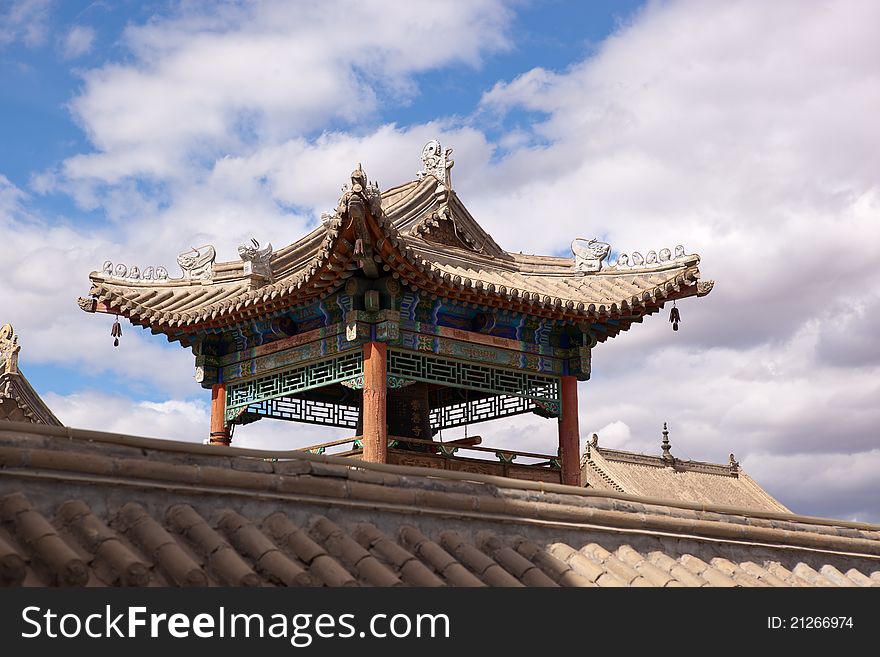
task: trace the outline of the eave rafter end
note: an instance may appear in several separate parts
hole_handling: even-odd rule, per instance
[[[704,281],[697,281],[697,296],[702,297],[707,295],[711,292],[714,287],[715,281],[713,280],[708,280]]]
[[[77,303],[81,310],[85,312],[92,313],[96,313],[97,304],[97,300],[92,297],[80,297],[77,299]]]

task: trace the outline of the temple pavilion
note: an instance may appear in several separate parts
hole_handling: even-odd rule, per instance
[[[373,462],[421,466],[580,485],[577,381],[589,380],[592,349],[673,301],[710,293],[713,281],[700,281],[699,257],[678,246],[657,251],[619,253],[610,264],[611,246],[596,239],[574,239],[570,258],[506,252],[475,220],[452,188],[450,151],[434,139],[422,149],[423,167],[414,180],[382,192],[357,164],[334,212],[323,215],[317,229],[280,250],[256,241],[239,247],[239,260],[216,263],[216,249],[209,244],[178,256],[181,276],[173,279],[163,267],[139,267],[109,262],[90,276],[90,296],[78,300],[82,310],[119,316],[194,351],[196,380],[212,393],[210,442],[228,446],[236,426],[272,419],[312,423],[351,429],[352,437],[313,447]],[[442,442],[442,430],[523,413],[533,413],[558,423],[558,448],[539,454],[482,446],[478,437]],[[122,327],[116,322],[112,333],[118,339]],[[677,309],[670,317],[677,329]]]

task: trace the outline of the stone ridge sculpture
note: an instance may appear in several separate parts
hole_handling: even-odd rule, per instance
[[[257,240],[252,238],[251,240],[252,246],[244,244],[238,247],[238,252],[241,258],[245,262],[243,267],[245,275],[258,276],[273,282],[274,278],[270,263],[273,252],[272,244],[270,243],[264,248],[260,250],[260,244]]]
[[[444,152],[438,139],[432,139],[424,146],[422,154],[422,161],[425,168],[417,173],[418,179],[421,180],[427,175],[432,175],[439,181],[449,189],[451,189],[451,174],[450,170],[454,163],[449,157],[453,151],[448,147]]]
[[[610,251],[610,244],[601,242],[594,238],[589,240],[582,238],[577,238],[572,242],[571,247],[575,262],[575,267],[576,271],[590,272],[595,272],[601,269],[602,262],[608,255]]]
[[[216,252],[214,247],[210,245],[205,245],[198,248],[194,248],[190,251],[182,254],[178,256],[177,261],[183,272],[183,278],[188,279],[210,279],[213,275],[213,267],[216,256]]]

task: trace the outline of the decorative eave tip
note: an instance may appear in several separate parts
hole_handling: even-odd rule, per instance
[[[714,280],[708,280],[704,281],[697,281],[697,297],[703,297],[709,294],[712,290],[714,288],[715,282]]]
[[[80,297],[77,299],[77,303],[81,310],[85,312],[96,313],[97,301],[94,297]]]

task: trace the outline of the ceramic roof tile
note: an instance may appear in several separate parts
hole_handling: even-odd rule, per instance
[[[862,573],[851,567],[846,573],[847,578],[858,586],[867,587],[871,587],[880,586],[880,582],[876,582]]]
[[[547,547],[549,553],[570,566],[574,572],[591,585],[595,585],[599,577],[605,574],[604,568],[599,564],[581,554],[569,545],[562,543],[554,543]]]
[[[716,557],[711,560],[711,565],[727,575],[736,582],[737,585],[745,587],[764,587],[769,586],[769,584],[752,575],[747,571],[736,564],[723,557]]]
[[[328,552],[356,573],[366,582],[374,586],[397,586],[402,584],[401,580],[386,566],[380,562],[337,525],[325,517],[319,516],[313,520],[310,532],[314,538],[324,545]]]
[[[441,534],[441,544],[464,565],[466,566],[489,586],[512,587],[520,587],[524,584],[514,575],[506,570],[493,559],[473,545],[466,542],[456,531],[446,531]]]
[[[144,586],[150,581],[149,564],[139,557],[122,541],[118,535],[93,514],[88,506],[80,500],[72,500],[60,505],[56,519],[71,532],[88,553],[94,554],[94,559],[91,564],[92,568],[100,568],[104,570],[103,578],[123,586]]]
[[[838,585],[835,582],[818,572],[806,563],[798,563],[792,571],[795,575],[813,586],[824,587],[834,587]]]
[[[0,582],[15,585],[114,585],[414,586],[761,586],[799,586],[880,585],[880,545],[867,538],[876,532],[872,526],[779,514],[686,509],[647,498],[624,499],[563,487],[532,488],[510,480],[451,481],[438,472],[391,466],[384,471],[323,456],[287,454],[278,460],[239,456],[235,450],[93,434],[81,441],[78,431],[22,424],[14,431],[0,431]],[[409,502],[382,507],[373,503],[373,489],[399,490]],[[827,532],[828,528],[865,530],[858,532]],[[752,526],[750,519],[772,521]],[[261,490],[259,497],[240,492]],[[735,519],[737,532],[726,531]],[[560,535],[558,519],[567,524]]]
[[[415,586],[444,586],[444,582],[410,552],[386,536],[373,525],[368,523],[360,523],[353,531],[354,538],[364,547],[378,555],[387,563],[394,567],[406,583]]]
[[[720,570],[710,565],[692,554],[683,554],[679,560],[684,566],[693,573],[703,578],[710,586],[717,587],[734,587],[738,585],[731,577]]]
[[[4,538],[0,534],[0,586],[18,586],[23,583],[27,574],[27,563]]]
[[[638,552],[628,545],[621,545],[616,552],[616,556],[623,562],[634,569],[654,586],[664,587],[675,579],[670,573],[649,562]]]
[[[664,552],[654,551],[648,555],[649,562],[661,569],[669,573],[676,581],[685,586],[690,587],[700,587],[709,585],[707,581]]]
[[[256,571],[270,582],[287,586],[314,586],[314,581],[300,562],[290,558],[251,522],[246,518],[233,510],[226,510],[220,516],[218,526],[234,548],[252,562]]]
[[[764,565],[766,569],[773,575],[786,582],[789,586],[796,587],[801,587],[810,586],[809,582],[800,578],[779,562],[772,561]]]
[[[857,584],[833,566],[829,564],[824,564],[819,571],[823,576],[839,587],[850,587],[857,586]]]
[[[53,583],[63,586],[80,586],[85,584],[89,578],[88,567],[78,555],[61,537],[49,521],[33,508],[28,500],[20,493],[5,498],[0,505],[0,518],[10,524],[16,534],[31,551],[47,570]]]
[[[167,576],[170,582],[179,586],[204,586],[208,584],[208,577],[201,567],[181,544],[137,503],[128,503],[122,506],[114,518],[115,524],[118,530],[145,553],[149,559],[158,565],[161,574]]]
[[[738,564],[745,572],[759,580],[765,582],[770,586],[779,587],[787,587],[791,585],[784,580],[778,577],[766,569],[751,561],[748,561]]]
[[[525,586],[542,587],[554,587],[558,584],[550,577],[542,571],[533,563],[521,555],[508,545],[503,544],[499,538],[493,534],[483,535],[480,547],[494,557],[498,564],[522,582]]]
[[[169,525],[185,537],[194,550],[204,558],[206,567],[216,574],[223,583],[230,586],[261,586],[261,579],[235,550],[215,529],[188,504],[180,504],[169,507],[167,516]]]
[[[308,566],[308,571],[313,580],[329,586],[356,586],[357,582],[350,572],[331,556],[319,545],[282,513],[276,512],[267,517],[262,524],[263,530],[281,547]]]
[[[485,586],[482,580],[475,576],[440,545],[425,536],[417,529],[411,526],[403,526],[399,532],[404,543],[411,546],[421,558],[452,586],[480,587]],[[462,542],[459,538],[458,545]]]
[[[630,586],[639,585],[638,580],[643,579],[638,571],[626,564],[600,545],[592,543],[581,548],[580,552],[592,558],[596,562],[601,563],[607,572],[611,573],[619,579],[626,585]]]
[[[592,586],[593,582],[579,574],[568,564],[533,542],[518,536],[513,541],[515,548],[521,555],[534,563],[539,569],[545,573],[561,586],[579,587]]]

